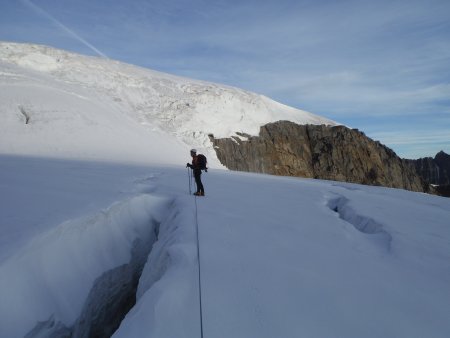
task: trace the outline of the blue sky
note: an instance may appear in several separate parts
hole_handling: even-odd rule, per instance
[[[389,146],[401,157],[414,158],[433,155],[442,149],[450,154],[450,0],[393,0],[363,1],[277,0],[272,1],[256,0],[227,1],[205,0],[128,1],[84,0],[0,0],[0,40],[44,44],[84,54],[100,55],[153,69],[189,77],[227,84],[263,94],[283,103],[327,117],[363,131],[369,136]]]

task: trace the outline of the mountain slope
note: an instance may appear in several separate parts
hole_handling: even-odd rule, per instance
[[[81,123],[83,128],[74,127],[74,129],[86,131],[88,124],[95,133],[95,115],[100,111],[114,116],[115,129],[120,129],[124,118],[125,124],[136,123],[136,130],[159,134],[167,134],[185,144],[184,148],[196,147],[206,152],[212,160],[216,158],[207,134],[213,134],[218,137],[228,137],[240,132],[256,135],[263,124],[280,120],[288,120],[302,124],[306,123],[319,124],[337,124],[332,121],[276,102],[257,94],[226,86],[173,76],[106,59],[82,56],[43,46],[2,42],[0,46],[0,63],[2,95],[1,108],[2,120],[6,120],[9,124],[2,123],[2,133],[18,120],[23,122],[24,117],[20,110],[20,106],[36,117],[30,119],[30,125],[43,114],[48,124],[48,137],[61,128],[52,128],[52,122],[57,123],[60,113],[66,111],[73,120],[68,120],[67,125]],[[10,142],[0,142],[1,152],[13,153],[24,148]],[[104,147],[90,153],[101,153],[104,149],[108,150],[108,142],[98,142]],[[35,147],[39,149],[39,141],[44,137],[37,135],[33,141]],[[60,152],[71,151],[70,144],[63,144]],[[127,139],[124,134],[115,145],[119,145]],[[131,147],[124,146],[124,153],[128,147],[134,150],[136,146],[133,142]],[[52,98],[58,98],[58,105],[53,104]],[[81,111],[71,111],[74,106],[79,107]],[[38,98],[47,95],[47,102]],[[80,141],[87,135],[77,135]],[[72,131],[72,135],[76,138],[76,131]],[[8,140],[5,135],[0,141]],[[34,130],[25,133],[33,134]]]
[[[0,93],[0,153],[55,157],[62,157],[155,163],[154,158],[159,156],[158,163],[179,163],[188,148],[172,136],[157,130],[149,130],[125,114],[116,106],[101,98],[88,88],[55,80],[49,76],[1,62]],[[165,144],[165,152],[158,151],[155,144]]]

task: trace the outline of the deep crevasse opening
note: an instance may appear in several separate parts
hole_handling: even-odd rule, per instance
[[[121,337],[195,337],[200,336],[200,328],[198,270],[195,221],[195,209],[190,198],[186,204],[182,199],[173,201],[167,217],[161,224],[158,239],[154,244],[142,273],[136,295],[137,300],[136,305],[127,315],[113,336],[114,338]],[[168,321],[167,318],[173,318],[173,321]]]
[[[159,227],[172,205],[170,199],[144,194],[114,204],[107,209],[89,216],[67,221],[34,239],[16,255],[12,257],[0,267],[0,290],[4,290],[0,296],[2,304],[15,304],[11,307],[5,306],[0,307],[0,337],[74,337],[109,336],[114,332],[125,313],[133,304],[139,277],[152,246],[157,238]]]

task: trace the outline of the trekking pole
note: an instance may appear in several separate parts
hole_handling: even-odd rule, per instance
[[[190,196],[192,194],[191,187],[191,180],[190,169],[191,168],[187,167],[188,180],[189,184],[189,192]]]

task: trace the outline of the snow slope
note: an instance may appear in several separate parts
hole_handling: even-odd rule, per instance
[[[79,55],[43,46],[0,42],[0,111],[2,123],[0,127],[0,152],[5,153],[38,153],[50,156],[56,152],[72,157],[91,157],[116,158],[118,154],[126,154],[136,160],[144,157],[145,152],[136,150],[146,132],[149,136],[142,148],[162,137],[161,145],[168,141],[163,135],[168,134],[183,144],[182,149],[198,148],[207,153],[211,159],[216,158],[207,134],[219,137],[227,137],[239,132],[257,135],[261,125],[280,120],[288,120],[302,124],[336,124],[335,122],[282,104],[263,96],[227,86],[173,76],[106,59]],[[30,116],[29,125],[25,124],[23,110]],[[23,134],[20,140],[11,140],[16,132]],[[70,136],[71,144],[63,137],[67,132]],[[132,135],[134,129],[138,135]]]
[[[214,163],[207,133],[225,137],[239,131],[254,134],[262,124],[283,118],[300,123],[334,123],[325,119],[278,104],[266,98],[234,88],[171,76],[104,59],[85,57],[41,46],[0,43],[0,337],[97,336],[98,330],[109,329],[117,337],[200,337],[198,262],[197,248],[200,252],[204,337],[447,337],[450,330],[450,199],[398,190],[333,182],[239,173],[212,169],[203,175],[207,197],[196,199],[188,193],[189,171],[179,164],[188,162],[187,150],[193,146],[203,149]],[[137,302],[123,321],[110,319],[129,302],[136,289]]]
[[[207,176],[208,198],[198,199],[198,219],[202,270],[203,328],[206,337],[446,337],[450,331],[448,316],[450,312],[450,245],[450,200],[398,190],[310,180],[274,177],[251,174],[217,172]],[[164,243],[156,247],[141,279],[138,306],[131,311],[114,337],[137,337],[142,334],[152,337],[198,337],[198,327],[192,327],[192,311],[199,302],[192,293],[197,283],[192,275],[195,265],[192,238],[179,236],[180,240],[168,246]],[[164,276],[153,284],[151,266],[157,265],[161,250],[175,259]],[[194,223],[194,201],[183,198],[182,207],[189,210],[183,219],[171,221],[172,227]],[[177,235],[169,226],[163,235],[172,238]],[[168,190],[167,179],[161,177],[162,191]],[[187,280],[191,280],[192,286],[184,285]],[[176,325],[171,319],[175,315]]]
[[[200,336],[196,244],[196,218],[199,226],[204,337],[447,337],[450,330],[448,315],[450,311],[450,200],[434,196],[392,189],[314,180],[278,177],[213,170],[203,175],[207,197],[195,199],[188,192],[188,179],[185,168],[126,165],[7,156],[2,156],[0,163],[1,212],[0,219],[2,238],[0,253],[0,337],[21,337],[41,323],[39,334],[45,336],[68,327],[80,327],[80,317],[92,301],[92,290],[107,273],[130,265],[137,239],[152,249],[140,280],[137,293],[138,300],[113,337],[195,337]],[[97,302],[115,303],[101,293],[93,298]],[[121,286],[125,274],[111,279]],[[116,283],[102,288],[115,289]]]

